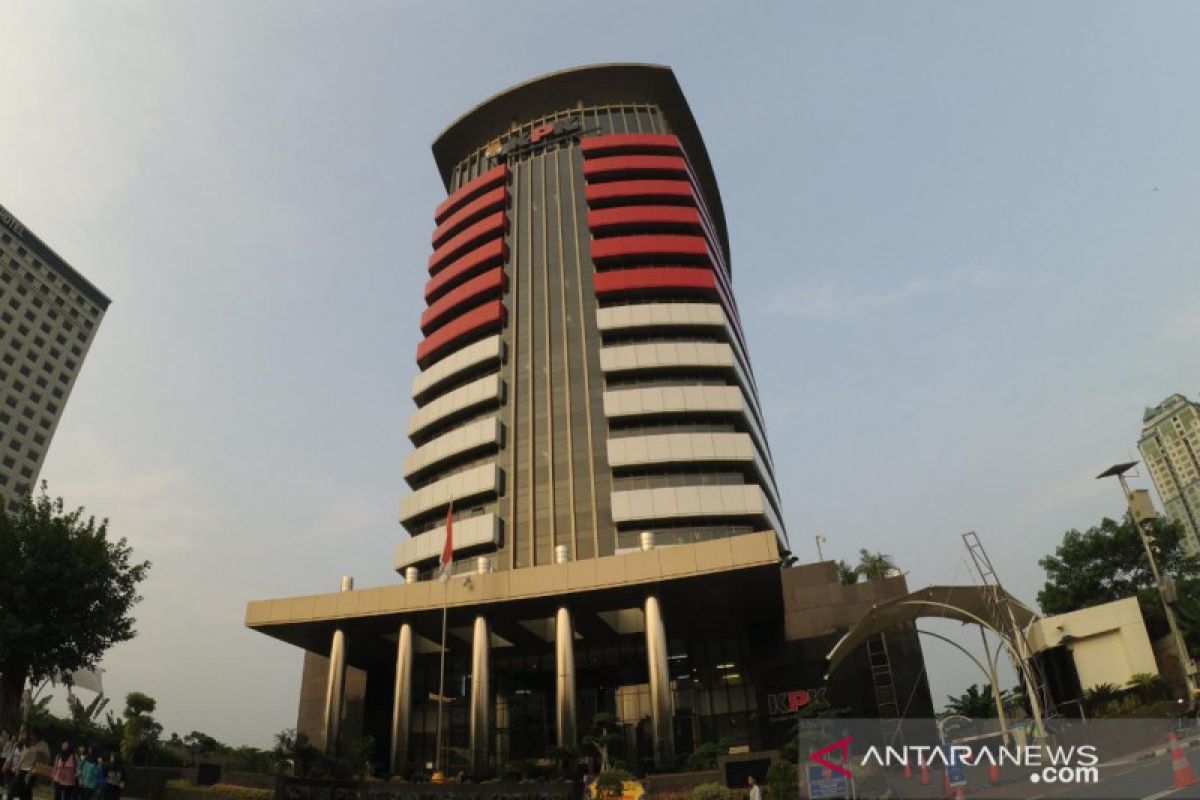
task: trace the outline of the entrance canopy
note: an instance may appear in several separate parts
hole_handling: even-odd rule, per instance
[[[970,585],[966,586],[930,586],[913,592],[905,596],[873,606],[836,644],[827,656],[829,673],[836,669],[845,658],[869,638],[899,625],[925,617],[954,619],[966,624],[977,624],[993,630],[1004,638],[1013,625],[1008,616],[1009,609],[1018,627],[1023,630],[1037,617],[1036,613],[999,587]]]

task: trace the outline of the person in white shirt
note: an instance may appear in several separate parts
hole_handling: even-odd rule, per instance
[[[761,788],[758,785],[753,775],[748,777],[748,788],[749,786],[748,800],[763,800]]]

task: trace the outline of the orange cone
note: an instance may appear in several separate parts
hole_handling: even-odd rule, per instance
[[[998,765],[994,763],[989,763],[988,774],[990,785],[998,785],[1000,778]]]
[[[1172,731],[1168,736],[1171,749],[1171,756],[1174,779],[1174,789],[1180,789],[1185,788],[1197,783],[1197,778],[1191,766],[1179,745],[1175,736]]]
[[[920,765],[920,783],[923,785],[929,785],[931,781],[927,764],[925,764],[923,758]]]
[[[910,780],[913,774],[911,765],[906,761],[904,765],[904,777],[906,780]]]

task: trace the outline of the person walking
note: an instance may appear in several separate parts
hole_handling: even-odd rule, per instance
[[[749,790],[748,795],[748,800],[762,800],[762,790],[758,785],[754,776],[750,774],[747,781]]]
[[[55,755],[51,776],[54,787],[54,800],[74,800],[77,782],[77,763],[76,756],[68,741],[62,741],[60,751]]]
[[[27,743],[17,763],[15,780],[10,791],[10,799],[15,800],[32,800],[32,792],[39,772],[47,767],[49,763],[49,748],[41,739],[38,731],[30,731]]]
[[[105,787],[103,795],[99,800],[120,800],[121,794],[125,784],[124,772],[119,753],[114,750],[104,770],[104,779]]]
[[[102,753],[97,759],[95,777],[94,779],[95,785],[89,800],[104,800],[107,790],[107,772],[108,760]]]
[[[79,744],[76,749],[75,756],[75,762],[76,766],[75,775],[76,780],[72,795],[72,800],[85,800],[85,794],[83,789],[82,770],[84,765],[87,760],[88,752],[87,747],[83,744]]]
[[[92,750],[79,769],[81,795],[80,800],[94,800],[97,786],[97,774],[99,770],[98,757],[98,751]]]
[[[21,756],[21,752],[24,748],[24,733],[19,733],[13,737],[5,751],[3,762],[0,766],[0,773],[3,777],[3,784],[7,790],[11,789],[11,785],[16,776],[16,766]]]

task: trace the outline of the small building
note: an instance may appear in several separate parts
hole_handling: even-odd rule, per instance
[[[1098,685],[1109,684],[1124,688],[1136,674],[1159,674],[1153,650],[1137,598],[1129,597],[1123,599],[1037,620],[1030,625],[1028,639],[1032,652],[1040,657],[1053,696],[1059,705],[1076,701],[1086,692]]]

